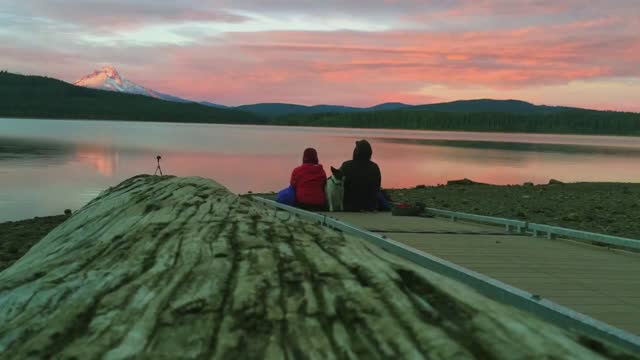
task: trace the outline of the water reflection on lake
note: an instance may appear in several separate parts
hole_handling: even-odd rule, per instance
[[[479,181],[498,184],[521,183],[527,181],[545,183],[551,178],[567,181],[607,181],[640,182],[640,138],[629,137],[439,132],[391,130],[335,129],[126,122],[0,119],[0,221],[60,213],[66,208],[77,209],[106,188],[134,175],[155,172],[155,155],[163,155],[162,166],[165,173],[182,176],[193,175],[213,178],[236,192],[278,190],[286,185],[291,171],[300,161],[303,148],[310,146],[316,148],[325,167],[337,166],[351,156],[355,139],[366,138],[370,140],[374,149],[374,160],[381,166],[384,187],[407,187],[419,184],[438,184],[450,179],[467,177]]]

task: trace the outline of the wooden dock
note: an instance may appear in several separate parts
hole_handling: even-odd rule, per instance
[[[400,217],[385,213],[323,213],[340,220],[377,233],[425,252],[550,300],[596,319],[640,336],[640,253],[629,252],[562,239],[550,239],[506,233],[503,227],[463,222],[455,222],[442,218]]]

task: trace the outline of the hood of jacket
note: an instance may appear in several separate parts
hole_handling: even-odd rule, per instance
[[[371,160],[372,154],[372,148],[370,144],[367,140],[358,140],[360,141],[356,141],[356,145],[353,154],[353,160]]]
[[[319,162],[317,151],[313,148],[308,148],[304,150],[303,157],[303,163],[306,164],[318,164]]]

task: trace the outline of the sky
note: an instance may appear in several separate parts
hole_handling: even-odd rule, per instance
[[[269,102],[366,106],[393,101],[417,104],[475,98],[520,99],[539,104],[576,106],[611,110],[640,111],[640,0],[255,0],[173,1],[157,0],[71,1],[49,0],[0,0],[0,68],[19,73],[45,75],[72,82],[105,65],[112,65],[126,78],[155,90],[190,99],[229,105]]]

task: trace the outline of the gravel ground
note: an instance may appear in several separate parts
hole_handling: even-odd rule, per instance
[[[405,201],[410,203],[423,202],[429,207],[507,218],[523,220],[544,224],[631,238],[640,239],[640,183],[572,183],[571,184],[498,186],[477,184],[469,185],[452,185],[429,187],[420,186],[410,189],[393,189],[388,191],[394,202]]]
[[[0,223],[0,272],[8,267],[16,261],[23,255],[36,243],[54,228],[63,222],[68,217],[64,215],[59,216],[37,217],[32,219]]]

